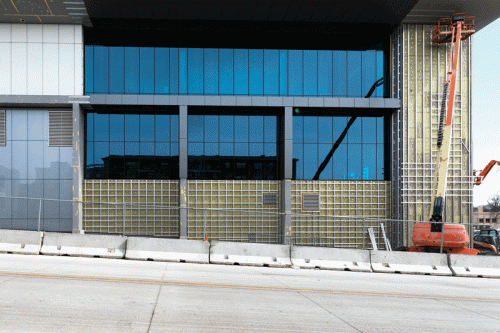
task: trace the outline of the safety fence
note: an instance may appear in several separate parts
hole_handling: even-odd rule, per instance
[[[72,212],[65,216],[58,215],[60,220],[70,225],[59,225],[59,230],[50,222],[55,219],[47,214],[47,208],[55,204],[70,206],[83,212],[82,221],[83,230],[87,233],[161,237],[168,238],[180,238],[180,217],[184,209],[186,217],[186,239],[276,244],[289,243],[297,245],[359,249],[387,249],[395,247],[412,245],[412,235],[414,223],[429,223],[427,222],[396,220],[366,216],[332,216],[313,214],[294,214],[270,211],[233,209],[203,208],[168,206],[146,203],[122,202],[118,203],[106,202],[93,202],[55,199],[0,196],[0,228],[46,231],[72,231]],[[466,230],[470,235],[486,226],[464,223]],[[6,216],[5,211],[19,214],[19,209],[27,209],[25,217]],[[288,234],[283,234],[281,227],[287,223],[291,227]],[[31,223],[19,223],[26,220]]]

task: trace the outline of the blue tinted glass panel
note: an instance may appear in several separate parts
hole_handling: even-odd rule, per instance
[[[124,47],[109,47],[109,55],[110,59],[109,66],[110,71],[109,94],[124,94],[125,84],[125,74],[124,51]]]
[[[377,151],[376,144],[364,144],[362,147],[362,180],[368,180],[377,179]]]
[[[126,47],[125,50],[125,94],[139,94],[139,48],[135,47]]]
[[[279,50],[264,50],[264,95],[279,95]]]
[[[366,117],[362,118],[362,137],[363,143],[376,143],[377,141],[377,118],[371,117]]]
[[[154,154],[154,143],[152,142],[141,142],[140,145],[140,155],[147,156],[153,156]]]
[[[361,160],[361,144],[348,144],[348,175],[347,180],[360,180],[362,175]]]
[[[280,70],[279,68],[280,74],[279,80],[280,82],[280,95],[284,96],[288,95],[288,51],[286,50],[280,50]]]
[[[333,179],[338,179],[342,180],[347,179],[347,160],[348,162],[347,155],[347,144],[340,144],[339,146],[332,157],[333,169]]]
[[[141,47],[140,50],[140,94],[154,94],[154,78],[155,72],[154,63],[155,65],[154,56],[154,48],[147,48]]]
[[[104,47],[96,46],[94,49],[94,93],[108,93],[109,85],[108,78],[109,80],[108,63],[109,65],[108,56],[108,48]]]
[[[296,143],[301,143],[305,142],[303,141],[304,129],[303,131],[304,126],[303,122],[305,117],[300,117],[296,116],[298,117],[293,117],[293,142]]]
[[[199,156],[203,155],[203,143],[189,143],[188,148],[188,154],[190,155]]]
[[[304,117],[304,142],[307,143],[317,143],[318,141],[318,117],[314,117],[310,116],[311,117]]]
[[[232,116],[220,116],[220,141],[223,142],[233,142],[234,140],[233,130],[234,128],[233,123],[234,117]]]
[[[304,161],[303,156],[303,144],[298,144],[294,143],[293,146],[293,167],[295,175],[294,179],[304,179],[303,170]]]
[[[188,51],[188,94],[203,94],[203,49],[199,49],[190,48]]]
[[[125,142],[125,155],[138,155],[140,154],[139,147],[139,142]]]
[[[155,155],[158,156],[170,156],[170,143],[158,142],[155,144]]]
[[[220,156],[233,156],[234,152],[234,144],[232,143],[221,143],[220,146]]]
[[[332,96],[332,51],[318,51],[318,96]]]
[[[191,142],[203,142],[203,131],[204,127],[203,125],[204,117],[202,116],[193,115],[189,115],[188,118],[188,141]]]
[[[170,141],[173,142],[178,142],[179,132],[178,128],[179,124],[179,122],[178,115],[171,115],[170,117],[171,137]]]
[[[93,67],[94,61],[94,47],[92,46],[85,46],[85,90],[86,94],[92,94],[94,91],[94,65]]]
[[[216,143],[205,143],[204,148],[204,154],[207,156],[214,156],[219,155],[218,146],[218,144]]]
[[[248,147],[248,143],[235,143],[235,156],[249,156]]]
[[[377,120],[377,143],[384,143],[384,118],[382,117],[378,117]]]
[[[87,129],[86,133],[87,137],[87,141],[94,141],[94,135],[93,137],[94,129],[94,121],[93,123],[94,118],[94,114],[92,113],[87,113]]]
[[[335,142],[332,136],[333,135],[333,131],[332,122],[334,118],[332,117],[318,117],[318,142],[321,143],[331,143]]]
[[[382,144],[377,144],[377,180],[384,180],[384,166],[385,168],[384,161],[385,163],[384,154],[384,145]]]
[[[332,51],[332,67],[333,69],[332,74],[333,86],[332,84],[333,94],[334,97],[346,97],[347,93],[347,89],[346,85],[347,81],[347,51]]]
[[[173,94],[178,94],[179,92],[179,49],[175,48],[171,48],[170,51],[170,93]]]
[[[347,142],[350,143],[361,143],[362,137],[361,138],[362,132],[362,118],[358,117],[354,122],[350,128],[347,135]]]
[[[276,148],[276,143],[265,143],[264,146],[264,152],[265,156],[273,157],[277,156]]]
[[[333,142],[335,142],[341,135],[347,124],[349,118],[345,117],[334,117],[332,118],[333,124]],[[347,143],[347,136],[343,139],[343,143]]]
[[[347,54],[347,97],[356,97],[361,96],[361,51],[348,51]]]
[[[124,115],[122,114],[111,114],[109,115],[110,119],[110,141],[124,141]]]
[[[319,144],[318,147],[318,163],[315,172],[319,169],[319,165],[323,162],[329,153],[333,145],[331,144]],[[328,163],[324,170],[323,170],[319,176],[319,180],[328,180],[333,179],[333,159],[331,158]]]
[[[378,78],[376,76],[376,51],[363,51],[362,54],[362,96],[366,96],[372,86]],[[374,92],[371,97],[376,97],[375,92]]]
[[[205,138],[204,142],[218,142],[219,140],[219,131],[218,116],[204,116],[205,120],[204,127]]]
[[[250,95],[263,95],[263,50],[249,50],[249,91]]]
[[[233,95],[233,49],[220,49],[219,52],[219,93],[222,95]]]
[[[171,152],[171,156],[178,156],[179,154],[178,149],[179,147],[178,143],[172,143],[170,146]]]
[[[95,114],[95,141],[109,141],[109,115],[107,114]]]
[[[179,48],[179,94],[186,94],[187,92],[187,61],[187,49],[185,48]]]
[[[218,77],[218,49],[204,49],[204,94],[213,95],[218,94],[218,84],[219,86]]]
[[[304,144],[304,179],[312,179],[314,176],[318,168],[318,152],[317,145],[311,144]]]
[[[170,115],[155,115],[155,140],[158,141],[170,141]]]
[[[263,144],[261,143],[250,143],[249,146],[250,149],[249,156],[259,156],[264,155]]]
[[[154,141],[155,126],[154,125],[154,115],[140,115],[140,141]]]
[[[97,164],[104,164],[104,160],[103,159],[109,156],[109,142],[95,142],[94,145],[94,163]]]
[[[168,94],[169,92],[169,48],[156,48],[155,51],[155,94]]]
[[[383,51],[377,51],[376,65],[377,69],[376,68],[377,73],[376,76],[377,80],[384,77],[384,64]],[[383,97],[384,95],[384,84],[376,88],[376,96],[379,97]]]
[[[234,118],[235,138],[235,142],[248,142],[248,116],[235,116]]]
[[[139,115],[127,114],[125,116],[125,141],[139,141]]]
[[[317,86],[318,80],[318,55],[317,51],[309,50],[305,50],[304,53],[304,96],[317,96],[318,92]]]
[[[288,50],[288,94],[291,96],[299,96],[303,95],[303,50]]]
[[[264,142],[270,143],[273,142],[277,142],[277,117],[273,116],[265,116],[264,119]]]
[[[124,154],[124,142],[110,142],[110,155],[116,155],[123,156]]]
[[[262,116],[251,116],[253,117],[249,117],[249,126],[250,142],[263,142],[263,133],[264,129],[263,118]]]
[[[248,50],[244,49],[234,49],[234,81],[235,79],[234,94],[237,95],[248,95],[249,93],[248,84],[249,86],[249,77],[248,60],[249,62]]]
[[[93,148],[94,142],[90,141],[91,142],[87,142],[86,147],[86,163],[87,167],[91,166],[94,164],[94,160],[93,155],[94,157],[94,152]]]

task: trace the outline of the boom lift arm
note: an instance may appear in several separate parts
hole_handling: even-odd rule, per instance
[[[484,179],[495,165],[496,164],[498,164],[500,167],[500,161],[491,160],[481,172],[476,177],[476,171],[474,171],[474,185],[481,185]]]

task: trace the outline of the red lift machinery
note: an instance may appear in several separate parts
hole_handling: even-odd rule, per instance
[[[491,160],[486,166],[483,170],[474,170],[474,185],[481,185],[484,179],[495,165],[496,164],[498,164],[500,167],[500,161]]]
[[[461,42],[471,36],[474,32],[474,17],[467,17],[462,12],[439,20],[437,26],[432,27],[432,43],[451,43],[446,83],[444,85],[440,114],[437,143],[438,148],[436,164],[437,172],[433,182],[430,215],[429,221],[434,223],[418,223],[414,225],[412,241],[415,245],[407,249],[412,252],[439,252],[474,255],[478,254],[480,250],[467,248],[470,240],[463,224],[443,224],[443,213],[445,205],[445,198],[452,129],[452,123],[455,101],[457,70]],[[449,89],[448,100],[446,100]]]

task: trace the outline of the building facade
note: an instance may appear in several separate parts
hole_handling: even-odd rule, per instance
[[[381,222],[395,246],[404,244],[409,227],[394,220],[427,221],[435,162],[438,114],[450,47],[430,42],[430,25],[440,17],[463,11],[476,16],[476,31],[500,15],[500,6],[492,0],[470,9],[463,1],[396,1],[390,8],[381,0],[360,6],[340,2],[307,4],[291,0],[278,7],[259,1],[228,9],[219,0],[203,4],[191,0],[178,7],[175,2],[128,1],[126,6],[115,1],[71,3],[53,0],[46,8],[7,8],[0,25],[0,228],[72,232],[105,233],[181,238],[280,243],[358,248],[366,246],[369,226],[381,234]],[[468,222],[472,216],[471,137],[471,65],[472,43],[470,37],[461,45],[445,221]]]

